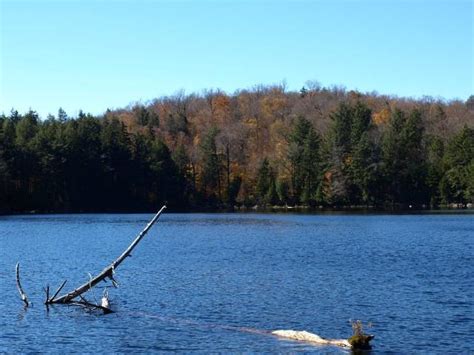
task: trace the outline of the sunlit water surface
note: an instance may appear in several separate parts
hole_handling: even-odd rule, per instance
[[[96,274],[117,257],[150,219],[151,215],[61,215],[0,217],[0,352],[75,352],[104,353],[177,351],[190,352],[348,352],[339,348],[314,345],[279,339],[264,332],[276,329],[307,330],[329,338],[345,338],[351,335],[350,318],[374,323],[370,332],[376,335],[373,353],[468,353],[474,351],[474,262],[474,215],[335,215],[243,214],[164,214],[127,261],[117,271],[118,289],[110,289],[112,305],[116,312],[105,316],[75,307],[58,305],[45,310],[43,288],[48,284],[54,289],[67,278],[67,291],[90,278],[88,273]],[[17,261],[21,261],[21,274],[25,290],[34,305],[25,311],[16,290],[14,269]],[[100,299],[103,289],[97,289],[88,299]]]

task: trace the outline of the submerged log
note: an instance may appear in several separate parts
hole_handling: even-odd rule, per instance
[[[132,255],[130,254],[158,219],[162,213],[167,207],[163,206],[123,253],[100,273],[72,291],[57,298],[56,297],[60,290],[61,290],[65,283],[63,283],[55,294],[51,299],[47,300],[46,304],[68,303],[96,307],[105,311],[110,311],[110,309],[101,305],[95,305],[88,302],[74,300],[79,297],[80,297],[100,282],[106,280],[107,278],[111,280],[115,287],[116,283],[113,276],[117,267],[128,257]]]
[[[317,344],[326,345],[332,345],[344,347],[352,347],[348,340],[344,339],[326,339],[321,337],[316,334],[311,333],[306,331],[284,330],[276,330],[271,332],[273,335],[284,338],[289,339]]]
[[[271,334],[279,337],[288,339],[322,345],[331,345],[350,348],[356,350],[367,350],[371,349],[370,341],[375,338],[373,335],[361,334],[354,335],[348,339],[329,339],[323,338],[316,334],[305,331],[285,330],[276,330],[271,332]]]

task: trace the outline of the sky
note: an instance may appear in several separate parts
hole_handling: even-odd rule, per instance
[[[110,108],[122,108],[134,102],[145,102],[161,96],[172,95],[183,89],[185,93],[200,92],[205,89],[220,89],[230,93],[255,86],[285,83],[288,90],[298,90],[308,81],[317,81],[324,86],[341,85],[350,90],[419,98],[426,95],[437,98],[466,100],[473,93],[474,47],[473,0],[467,0],[292,0],[246,0],[240,1],[218,0],[0,0],[0,112],[9,113],[13,107],[22,113],[32,108],[44,117],[49,113],[56,114],[60,106],[70,115],[76,115],[79,110],[99,114]]]

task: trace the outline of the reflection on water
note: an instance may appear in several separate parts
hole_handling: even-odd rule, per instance
[[[165,214],[116,273],[120,286],[117,290],[104,283],[87,298],[100,300],[104,286],[108,286],[116,313],[105,316],[89,313],[80,308],[57,305],[45,310],[43,287],[49,284],[53,290],[67,278],[66,292],[88,279],[88,273],[96,274],[118,256],[148,221],[151,215],[65,215],[0,217],[0,352],[152,352],[156,351],[273,352],[292,352],[299,351],[320,353],[348,351],[336,347],[318,346],[268,336],[268,331],[279,329],[307,330],[328,338],[347,338],[351,333],[349,318],[374,323],[374,352],[466,353],[472,351],[473,295],[474,274],[472,270],[474,215],[323,215],[255,214]],[[17,261],[21,261],[23,287],[34,305],[25,311],[16,291],[14,268]]]

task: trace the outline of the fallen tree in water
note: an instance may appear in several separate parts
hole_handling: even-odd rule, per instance
[[[323,338],[316,334],[305,331],[287,330],[275,330],[270,333],[276,336],[293,340],[302,341],[316,344],[327,345],[334,345],[344,347],[352,347],[348,340],[344,339],[329,339]]]
[[[114,277],[115,271],[122,262],[128,257],[130,257],[133,250],[147,233],[158,219],[167,206],[165,205],[157,212],[151,220],[121,255],[95,277],[91,276],[89,281],[83,284],[71,291],[61,296],[57,297],[65,285],[67,281],[66,279],[56,291],[52,297],[49,296],[49,286],[45,288],[46,298],[44,303],[48,306],[52,304],[66,304],[77,305],[92,309],[98,309],[108,313],[112,312],[109,303],[108,293],[106,290],[104,293],[101,300],[101,304],[92,303],[85,299],[83,295],[95,286],[102,281],[111,280],[114,287],[117,287],[117,283]],[[17,287],[21,297],[26,306],[28,306],[28,300],[21,286],[19,275],[19,262],[16,268]]]
[[[362,321],[358,320],[352,323],[353,335],[348,339],[329,339],[321,337],[319,335],[305,331],[287,330],[276,330],[271,332],[271,334],[282,338],[322,345],[331,345],[350,348],[357,350],[367,350],[371,349],[370,341],[375,337],[372,335],[364,334]]]

